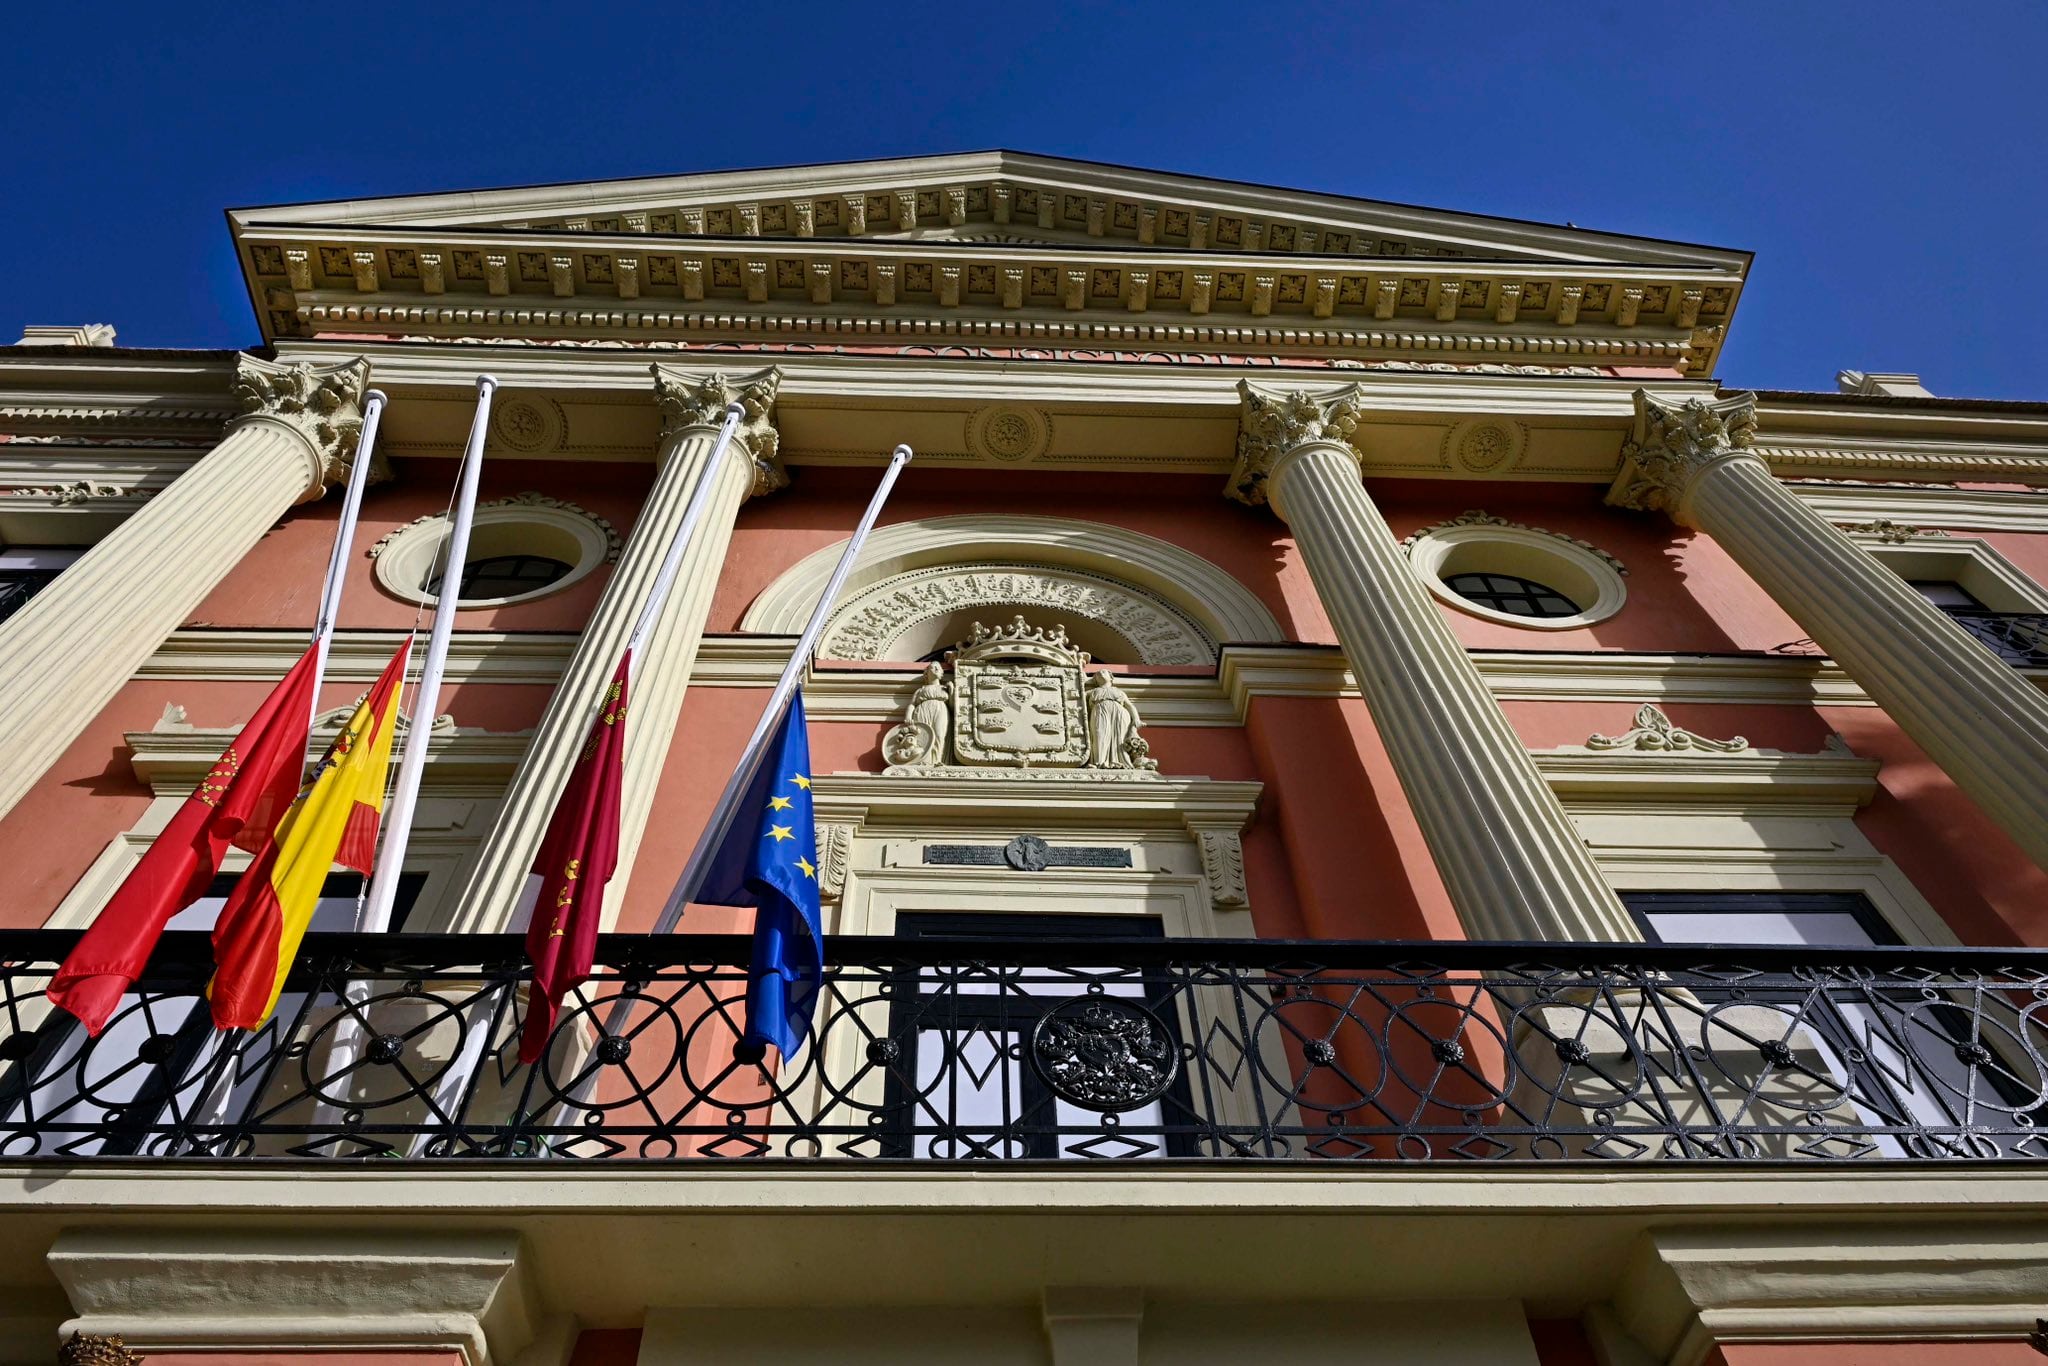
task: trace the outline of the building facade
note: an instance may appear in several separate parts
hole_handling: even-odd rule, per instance
[[[233,1360],[548,1366],[812,1361],[1542,1363],[2019,1363],[2048,1304],[2048,1027],[2048,406],[1933,397],[1913,376],[1843,372],[1839,393],[1732,392],[1715,378],[1751,262],[1748,253],[1004,152],[233,211],[229,224],[263,339],[246,352],[121,349],[107,327],[33,328],[0,362],[0,910],[9,944],[0,1050],[0,1359],[221,1364]],[[205,936],[176,934],[97,1041],[43,1004],[50,971],[307,643],[370,390],[386,394],[315,737],[331,732],[438,596],[449,496],[483,373],[495,376],[477,517],[393,935],[353,936],[358,879],[338,874],[274,1022],[224,1043],[204,1028]],[[895,445],[917,452],[838,598],[805,685],[828,970],[811,1039],[780,1065],[733,1059],[749,912],[696,905],[675,937],[648,935]],[[542,832],[686,506],[705,509],[635,672],[609,937],[538,1067],[517,1065],[520,897]],[[225,879],[171,926],[204,931]],[[712,461],[722,413],[744,409],[731,455]]]

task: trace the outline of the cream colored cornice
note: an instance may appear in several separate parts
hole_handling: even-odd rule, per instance
[[[2038,491],[1985,490],[1909,484],[1884,485],[1842,482],[1801,482],[1792,487],[1799,499],[1829,520],[1848,527],[1889,521],[1906,528],[2048,533],[2048,495]]]
[[[1497,697],[1504,700],[1812,705],[1870,705],[1848,677],[1823,658],[1504,651],[1474,654],[1473,660]],[[1330,645],[1224,645],[1215,675],[1137,675],[1119,678],[1149,726],[1232,726],[1244,724],[1252,697],[1351,697],[1359,695],[1341,653]],[[303,632],[186,628],[173,633],[136,676],[164,680],[269,680],[282,675],[305,649]],[[456,633],[448,663],[448,680],[552,687],[576,646],[574,634]],[[804,687],[810,715],[819,719],[883,723],[898,720],[914,686],[919,668],[828,666],[814,671]],[[699,652],[691,687],[771,688],[792,646],[789,636],[707,636]],[[370,683],[386,663],[402,632],[345,630],[336,636],[329,672],[334,682]],[[2048,687],[2048,670],[2030,670],[2028,675]]]
[[[837,237],[942,231],[1019,232],[1125,244],[1246,245],[1276,255],[1303,253],[1556,258],[1561,260],[1666,262],[1741,271],[1750,259],[1745,252],[1159,171],[997,150],[928,156],[242,209],[229,213],[232,224],[339,224],[498,225],[658,235]]]
[[[858,825],[907,820],[925,829],[946,829],[962,823],[962,809],[972,807],[962,828],[985,828],[992,816],[1009,813],[1038,832],[1067,826],[1099,828],[1107,821],[1139,829],[1182,829],[1211,824],[1239,830],[1251,817],[1263,784],[1167,776],[1149,780],[1095,781],[1092,769],[1067,773],[1045,770],[1033,777],[902,777],[854,772],[816,775],[813,790],[818,819]]]
[[[1385,352],[1476,351],[1564,364],[1590,357],[1711,374],[1741,280],[1717,268],[1294,256],[1284,259],[1247,252],[969,241],[653,237],[619,234],[249,225],[238,234],[266,339],[320,333],[409,331],[451,336],[632,335],[643,330],[722,336],[762,331],[815,337],[888,335],[905,328],[1042,343],[1062,339],[1212,349],[1212,333],[1235,323],[1289,351]]]

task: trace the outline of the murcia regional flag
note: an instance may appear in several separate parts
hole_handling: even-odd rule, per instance
[[[532,1065],[544,1056],[565,995],[591,976],[605,887],[618,862],[628,686],[633,652],[629,649],[620,660],[564,792],[555,809],[532,870],[540,884],[527,933],[527,951],[534,964],[534,981],[521,1039],[520,1061]]]
[[[349,717],[314,772],[314,776],[231,893],[214,927],[216,973],[209,989],[214,1024],[222,1028],[255,1029],[269,1017],[317,905],[331,865],[338,863],[368,875],[373,868],[377,828],[393,742],[400,688],[411,642],[403,642],[365,699]]]
[[[98,1035],[146,964],[168,921],[204,893],[231,844],[258,853],[300,788],[314,695],[315,649],[308,649],[261,705],[139,861],[62,964],[46,993],[52,1002],[78,1018],[91,1036]]]

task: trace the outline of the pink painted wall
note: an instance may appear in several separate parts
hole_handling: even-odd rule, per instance
[[[189,625],[311,629],[339,512],[338,496],[292,510],[192,613]],[[450,498],[457,467],[455,460],[395,460],[396,481],[366,492],[343,600],[341,626],[357,629],[406,629],[414,623],[416,606],[389,595],[375,582],[369,550],[380,537],[421,517],[441,514]],[[482,469],[480,502],[530,491],[561,498],[611,522],[623,538],[628,535],[652,480],[651,464],[561,464],[537,461],[506,461]],[[456,629],[463,631],[575,631],[587,620],[611,571],[601,568],[565,591],[527,603],[459,612]]]
[[[1256,921],[1267,936],[1453,938],[1461,932],[1387,757],[1361,701],[1255,698],[1243,729],[1154,727],[1149,735],[1166,772],[1262,780],[1268,791],[1244,844]],[[1587,540],[1628,564],[1630,604],[1612,620],[1570,633],[1521,630],[1441,608],[1457,635],[1475,650],[1713,653],[1767,651],[1804,635],[1712,542],[1657,519],[1604,507],[1597,485],[1544,486],[1373,479],[1369,490],[1401,536],[1474,507]],[[1665,709],[1678,724],[1714,738],[1742,734],[1755,746],[1814,753],[1832,730],[1885,766],[1878,796],[1858,819],[1866,834],[1910,876],[1967,943],[2048,944],[2048,875],[2037,869],[1876,708],[1673,704]],[[883,519],[885,523],[974,511],[1085,517],[1172,541],[1231,572],[1266,604],[1291,639],[1327,646],[1335,638],[1284,526],[1268,511],[1227,503],[1214,477],[948,470],[912,465]],[[120,737],[150,727],[168,701],[183,704],[198,725],[233,726],[248,715],[263,685],[169,681],[131,682],[0,827],[0,924],[40,924],[87,865],[146,805]],[[686,855],[761,701],[755,690],[693,689],[665,768],[622,922],[629,929],[649,922]],[[732,632],[758,594],[801,557],[844,538],[872,487],[871,471],[803,468],[792,491],[744,507],[707,624]],[[292,511],[193,613],[194,624],[301,630],[310,624],[338,504],[332,499]],[[370,492],[342,616],[347,627],[404,628],[415,612],[374,585],[366,548],[385,532],[442,509],[456,468],[452,460],[402,460],[399,482]],[[574,501],[628,534],[653,472],[644,462],[568,466],[520,460],[486,467],[485,499],[530,490]],[[1505,713],[1526,744],[1543,749],[1627,730],[1635,703],[1507,702]],[[529,604],[460,614],[458,630],[572,632],[584,623],[611,571],[604,568],[567,591]],[[502,731],[532,725],[547,700],[545,688],[472,684],[450,687],[441,706],[463,725]],[[881,723],[813,723],[813,746],[819,770],[879,770]],[[2048,583],[2048,537],[1992,532],[1985,537],[2026,572]],[[323,705],[348,702],[361,684],[329,686]]]

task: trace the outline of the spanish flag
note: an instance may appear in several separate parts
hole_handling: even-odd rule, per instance
[[[46,993],[53,1003],[77,1017],[92,1037],[98,1035],[146,964],[168,921],[204,893],[231,844],[254,853],[263,847],[300,788],[314,695],[315,650],[309,648],[263,703],[159,835],[61,965]]]
[[[345,723],[298,798],[228,898],[212,932],[217,971],[209,989],[213,1022],[220,1028],[257,1028],[270,1016],[317,905],[331,865],[339,863],[368,875],[373,867],[376,834],[394,736],[400,689],[411,641],[403,642],[370,692]]]

